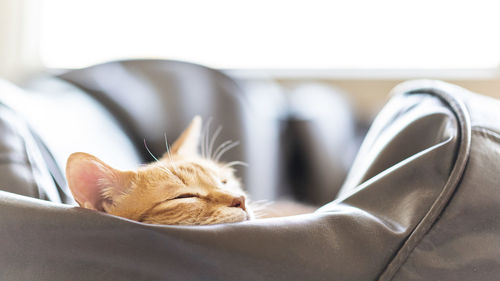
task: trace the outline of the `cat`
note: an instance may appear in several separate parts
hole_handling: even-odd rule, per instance
[[[71,154],[67,161],[66,172],[69,187],[76,201],[81,207],[99,211],[144,223],[171,225],[201,225],[239,222],[252,219],[253,215],[252,211],[247,205],[247,196],[242,189],[240,181],[235,177],[233,167],[201,155],[198,150],[200,139],[202,122],[200,117],[196,116],[167,152],[159,160],[130,171],[121,171],[111,167],[96,157],[86,153],[79,152]]]

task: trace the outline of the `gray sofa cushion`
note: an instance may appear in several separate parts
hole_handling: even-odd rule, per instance
[[[36,179],[37,175],[49,175],[47,170],[38,171],[40,166],[44,169],[45,163],[38,163],[32,154],[39,154],[33,140],[25,123],[10,109],[4,105],[0,105],[0,129],[2,133],[2,139],[0,145],[0,186],[2,190],[36,198],[49,199],[49,195],[44,190],[43,184],[44,180]],[[50,198],[56,202],[60,201],[57,195]],[[51,185],[51,180],[47,182]]]
[[[6,191],[26,196],[58,202],[66,202],[67,197],[54,181],[43,155],[43,149],[37,139],[27,122],[18,114],[0,100],[0,190]],[[18,93],[17,88],[3,81],[0,81],[0,97],[5,97],[8,92]]]

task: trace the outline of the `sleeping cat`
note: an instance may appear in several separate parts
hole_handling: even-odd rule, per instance
[[[242,191],[240,182],[234,175],[234,170],[229,166],[207,157],[202,157],[198,152],[201,130],[201,118],[197,116],[174,143],[169,151],[159,160],[131,171],[122,171],[114,169],[94,156],[84,153],[73,153],[67,161],[66,174],[70,189],[75,199],[81,207],[99,211],[145,223],[176,225],[199,225],[238,222],[251,219],[253,214],[246,204],[246,194]]]

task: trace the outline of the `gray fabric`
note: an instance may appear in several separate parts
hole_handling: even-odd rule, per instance
[[[3,244],[0,254],[0,272],[2,280],[338,280],[496,280],[499,275],[500,261],[499,237],[500,232],[498,183],[500,179],[499,157],[499,101],[478,96],[446,83],[430,81],[416,81],[402,84],[394,90],[393,97],[377,117],[364,142],[338,198],[312,214],[293,217],[258,220],[234,224],[197,227],[157,226],[138,223],[96,212],[0,191],[0,240]],[[2,173],[1,178],[12,175]]]
[[[426,236],[419,243],[396,275],[394,280],[434,280],[435,276],[439,276],[441,280],[498,280],[500,273],[500,200],[498,168],[500,156],[500,135],[493,131],[478,127],[473,127],[473,134],[470,159],[461,185],[443,214]]]
[[[50,200],[54,202],[61,202],[61,197],[48,169],[30,129],[24,120],[8,107],[0,103],[0,130],[1,134],[0,149],[0,190],[11,192],[22,195],[43,199]]]
[[[140,155],[136,150],[133,141],[128,138],[113,115],[97,101],[84,92],[72,85],[60,79],[49,76],[41,76],[30,80],[29,85],[24,85],[24,89],[15,88],[10,90],[4,89],[0,94],[0,100],[7,104],[26,120],[39,135],[55,158],[59,166],[64,170],[68,158],[71,153],[82,151],[95,155],[107,163],[119,169],[133,169],[142,162]]]

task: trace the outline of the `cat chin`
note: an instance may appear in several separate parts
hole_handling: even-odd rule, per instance
[[[250,213],[246,211],[242,210],[241,210],[236,213],[237,214],[234,213],[228,216],[221,217],[213,222],[209,223],[212,224],[217,224],[230,223],[234,223],[246,221],[252,219],[252,217]]]
[[[240,216],[239,220],[235,222],[238,222],[245,221],[253,219],[253,215],[252,212],[251,212],[247,210],[246,211],[242,210],[242,216]]]

